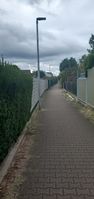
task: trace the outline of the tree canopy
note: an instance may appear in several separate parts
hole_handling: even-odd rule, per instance
[[[77,62],[75,58],[71,57],[70,59],[66,58],[60,63],[60,68],[59,66],[60,71],[62,71],[70,68],[77,67]]]
[[[91,48],[92,49],[88,49],[89,54],[90,53],[94,53],[94,35],[92,33],[91,36],[89,40],[89,44]]]
[[[85,72],[86,73],[88,69],[92,69],[90,68],[94,67],[94,36],[92,33],[91,36],[89,40],[90,49],[87,49],[88,53],[87,55],[83,55],[79,61],[79,68],[80,72]]]
[[[88,54],[84,54],[80,59],[78,64],[75,58],[71,57],[72,58],[66,58],[60,63],[59,68],[60,72],[60,76],[59,76],[60,78],[62,87],[66,88],[65,89],[70,91],[74,93],[75,94],[76,94],[77,86],[77,76],[81,75],[85,75],[87,78],[88,73],[88,69],[92,69],[90,68],[94,67],[94,36],[92,33],[91,36],[89,40],[90,49],[86,50],[88,51]]]
[[[75,58],[71,57],[72,58],[67,59],[69,58],[66,58],[61,62],[59,67],[60,71],[60,78],[62,87],[63,87],[68,90],[69,90],[75,94],[76,94],[76,87],[77,71],[77,66],[78,66],[77,62]]]

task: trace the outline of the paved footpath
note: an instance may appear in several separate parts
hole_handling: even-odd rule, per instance
[[[90,124],[88,120],[84,118],[73,105],[72,103],[67,101],[63,95],[62,90],[55,86],[46,93],[43,100],[42,107],[38,117],[38,130],[37,134],[34,139],[34,143],[31,147],[31,155],[24,173],[25,180],[19,188],[19,195],[17,199],[94,199],[94,125]]]

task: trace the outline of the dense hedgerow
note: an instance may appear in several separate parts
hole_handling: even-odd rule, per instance
[[[7,154],[10,148],[16,141],[21,132],[24,127],[30,116],[31,94],[32,96],[32,75],[28,73],[29,74],[24,73],[24,71],[22,71],[16,66],[15,66],[8,64],[1,64],[0,62],[0,164]]]

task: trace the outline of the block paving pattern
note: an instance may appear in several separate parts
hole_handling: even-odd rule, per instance
[[[38,124],[33,146],[31,148],[31,157],[27,164],[24,174],[24,180],[23,184],[19,188],[19,194],[18,199],[94,199],[94,126],[87,121],[79,112],[74,106],[71,102],[66,101],[61,90],[56,86],[45,94],[42,104],[42,108],[38,116]]]

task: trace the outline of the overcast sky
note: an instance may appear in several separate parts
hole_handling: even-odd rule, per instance
[[[17,64],[22,68],[26,69],[31,68],[31,70],[36,68],[36,17],[42,16],[47,18],[47,20],[39,22],[40,47],[40,55],[41,69],[44,70],[53,72],[58,74],[59,67],[59,63],[66,57],[70,58],[72,56],[78,59],[84,54],[89,46],[88,42],[91,35],[94,31],[94,0],[0,0],[0,55],[3,54],[6,59],[13,63]]]

